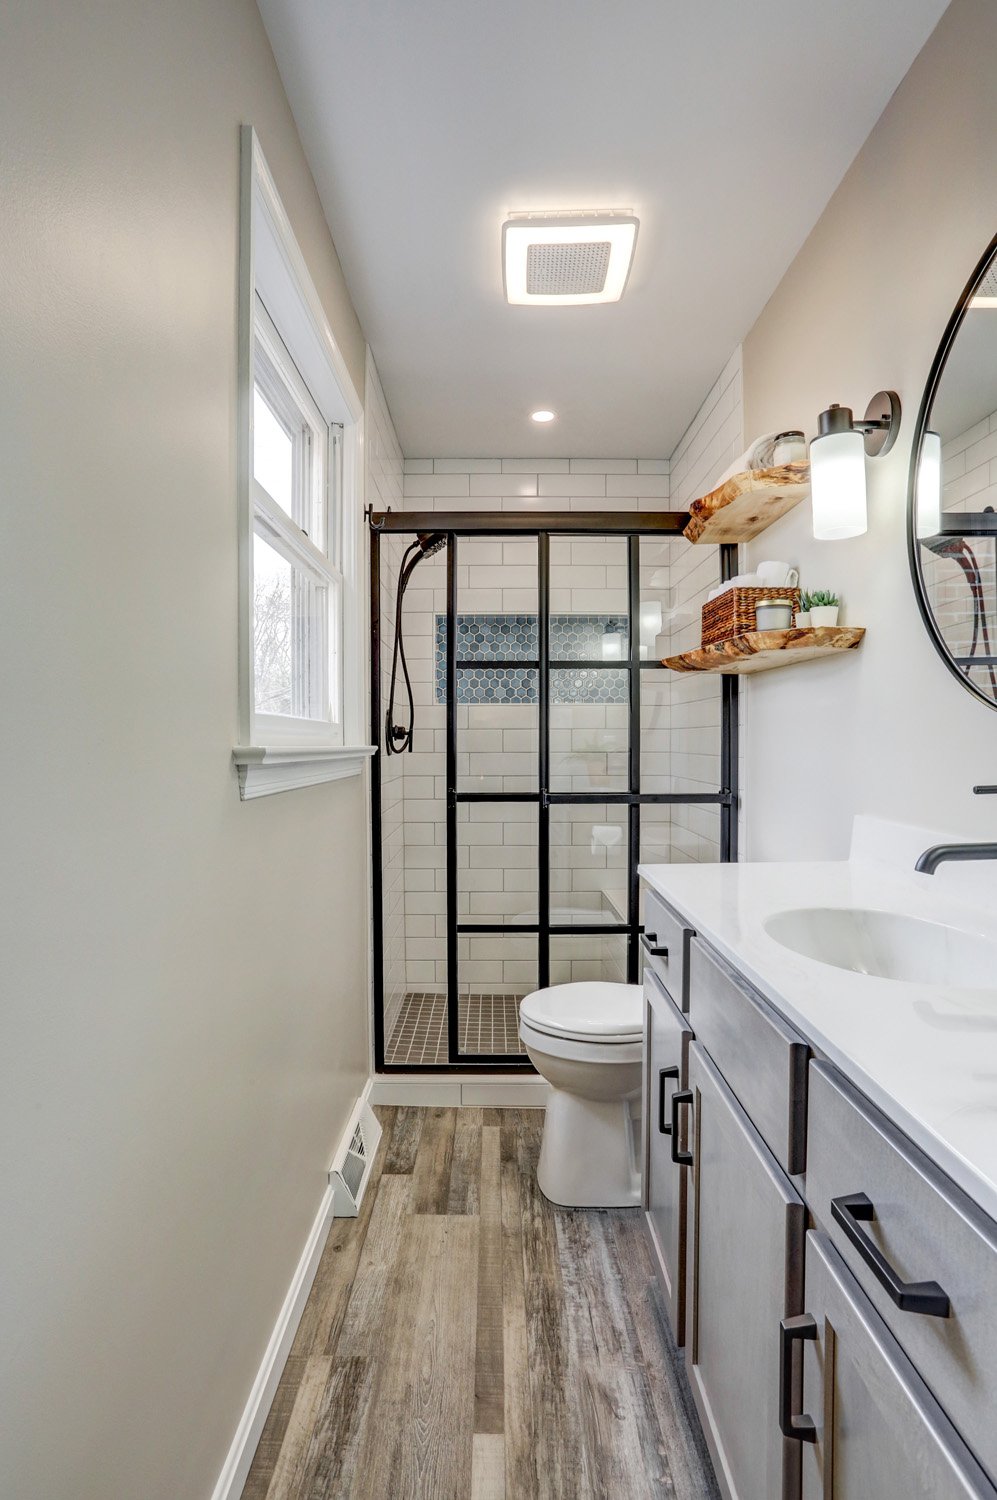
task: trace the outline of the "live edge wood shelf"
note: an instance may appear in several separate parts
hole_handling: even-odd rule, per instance
[[[703,672],[742,674],[770,670],[827,657],[857,648],[865,634],[864,627],[837,627],[759,631],[751,632],[663,660],[663,666],[680,673]]]
[[[810,466],[806,460],[774,468],[739,473],[710,493],[693,501],[690,506],[690,518],[682,533],[690,542],[701,544],[737,543],[753,538],[810,494]]]

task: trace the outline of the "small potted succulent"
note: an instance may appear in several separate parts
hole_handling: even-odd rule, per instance
[[[837,626],[840,601],[834,593],[824,590],[819,590],[809,594],[810,618],[813,628],[832,627]]]
[[[800,590],[800,603],[795,616],[795,625],[797,629],[811,628],[810,596],[806,591]]]

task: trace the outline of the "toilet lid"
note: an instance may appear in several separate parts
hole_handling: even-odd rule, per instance
[[[594,1040],[630,1040],[641,1037],[643,1026],[643,992],[641,987],[605,981],[587,981],[557,985],[531,993],[522,1000],[520,1008],[521,1019],[538,1030],[551,1034]]]

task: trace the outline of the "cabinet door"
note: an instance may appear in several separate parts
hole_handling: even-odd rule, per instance
[[[701,1045],[695,1041],[689,1047],[689,1085],[694,1113],[692,1224],[687,1358],[690,1380],[721,1486],[730,1500],[798,1500],[800,1489],[800,1443],[783,1437],[779,1426],[779,1321],[801,1312],[806,1208]]]
[[[644,983],[646,1023],[645,1038],[646,1073],[643,1112],[645,1135],[643,1202],[659,1278],[677,1343],[684,1343],[685,1309],[685,1247],[688,1168],[674,1161],[672,1127],[672,1100],[675,1093],[687,1087],[687,1052],[692,1033],[688,1023],[652,973],[645,971]],[[676,1143],[681,1151],[688,1151],[688,1110],[678,1110]]]
[[[812,1231],[806,1236],[806,1318],[797,1320],[803,1356],[802,1416],[811,1420],[815,1441],[801,1442],[805,1500],[988,1500],[994,1500],[994,1489],[826,1235]]]

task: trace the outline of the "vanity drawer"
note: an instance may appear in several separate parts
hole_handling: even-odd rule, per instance
[[[791,1174],[803,1172],[805,1166],[808,1044],[739,976],[697,937],[691,941],[688,970],[689,1016],[697,1038],[707,1050],[760,1135],[784,1170]]]
[[[832,1065],[816,1061],[810,1064],[806,1197],[814,1215],[946,1413],[993,1478],[997,1480],[997,1426],[993,1419],[997,1374],[997,1226]],[[901,1283],[934,1282],[949,1301],[948,1317],[920,1310],[908,1287],[903,1309],[882,1283],[886,1275]],[[877,1257],[881,1265],[878,1275],[870,1262]]]
[[[688,1010],[688,963],[689,943],[695,932],[649,887],[645,887],[645,902],[644,929],[641,940],[644,965],[652,970],[681,1010]]]

